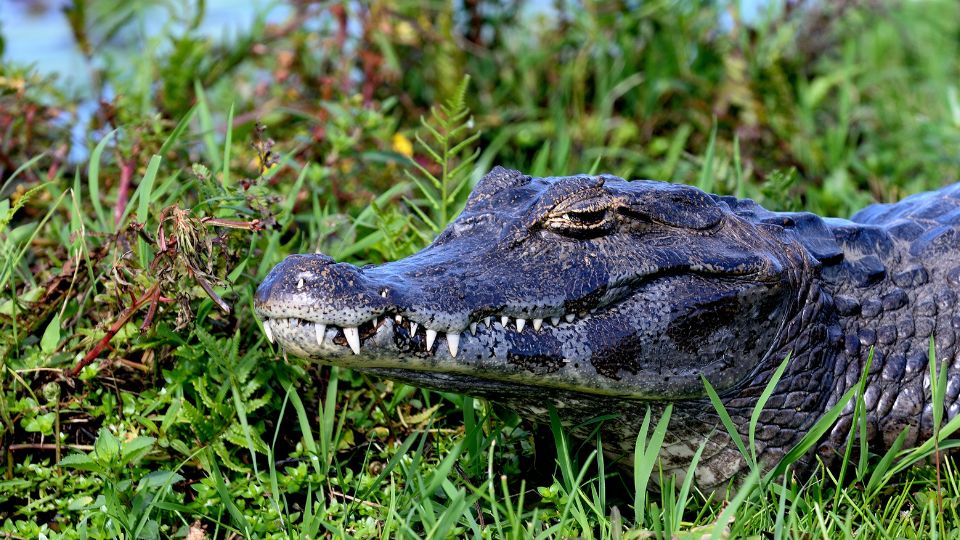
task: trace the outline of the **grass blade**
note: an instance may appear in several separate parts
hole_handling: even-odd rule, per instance
[[[197,105],[193,105],[188,111],[180,120],[168,136],[157,153],[159,156],[163,156],[172,149],[174,144],[179,142],[180,137],[189,125],[197,111]]]
[[[224,480],[222,472],[217,463],[217,457],[212,447],[206,447],[205,455],[209,471],[214,480],[214,485],[222,504],[226,506],[227,510],[235,524],[240,527],[245,537],[249,537],[249,526],[243,512],[239,509],[234,501]]]
[[[709,139],[697,184],[698,188],[709,193],[713,193],[715,183],[713,175],[714,171],[714,166],[717,132],[718,126],[715,118],[713,124],[710,134]]]
[[[146,171],[134,195],[139,197],[137,213],[137,222],[143,224],[147,221],[148,215],[154,183],[161,161],[160,155],[153,155],[149,163]]]
[[[99,175],[101,157],[106,147],[119,130],[115,129],[102,138],[95,147],[91,154],[88,166],[88,187],[90,200],[97,218],[98,223],[101,231],[105,231],[109,229],[109,225],[101,203]]]
[[[646,444],[646,434],[649,427],[651,416],[651,411],[648,407],[635,444],[634,465],[634,481],[635,493],[634,497],[635,515],[634,527],[642,527],[644,519],[646,490],[663,442],[672,412],[672,404],[667,404],[651,436],[649,444]]]
[[[701,374],[704,385],[709,398],[720,418],[728,434],[745,460],[752,468],[756,468],[752,458],[751,460],[752,453],[748,452],[737,428],[716,391],[707,379]]]
[[[751,458],[753,467],[757,467],[757,460],[755,438],[757,424],[765,406],[782,376],[791,358],[791,354],[788,353],[776,370],[759,397],[756,404],[753,409],[749,423],[748,430],[748,438],[750,446]]]
[[[222,178],[221,182],[224,187],[230,187],[231,180],[230,175],[230,168],[232,144],[234,105],[231,105],[227,117],[225,138],[223,151],[222,172]]]
[[[311,429],[308,416],[303,403],[295,386],[288,380],[281,383],[284,388],[297,415],[298,422],[303,439],[305,448],[311,457],[311,461],[316,472],[318,473],[322,472],[319,460],[319,455],[318,448]]]

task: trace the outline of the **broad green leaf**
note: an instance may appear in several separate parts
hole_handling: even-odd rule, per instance
[[[136,463],[152,449],[156,441],[154,437],[139,436],[128,442],[123,443],[122,448],[122,458],[125,464]]]
[[[60,340],[60,331],[61,325],[59,313],[56,313],[51,319],[46,328],[41,338],[40,344],[42,352],[48,355],[56,351],[58,345]]]
[[[176,472],[170,471],[155,471],[150,473],[141,479],[138,486],[138,490],[149,489],[155,489],[165,487],[183,480],[184,478]]]
[[[94,446],[94,453],[96,457],[100,462],[105,464],[114,463],[120,457],[121,445],[119,440],[106,427],[99,429],[98,437]]]
[[[60,460],[60,465],[64,467],[69,467],[81,470],[96,472],[102,472],[105,470],[100,463],[92,458],[89,454],[81,453],[77,453],[66,456]]]
[[[51,412],[38,415],[25,419],[22,425],[25,431],[39,433],[46,435],[52,435],[56,419],[56,412]]]

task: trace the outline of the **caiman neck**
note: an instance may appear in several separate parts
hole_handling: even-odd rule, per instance
[[[764,459],[777,460],[796,443],[835,400],[836,389],[845,385],[837,379],[843,376],[842,370],[837,369],[838,359],[843,353],[843,333],[830,295],[825,289],[816,268],[808,268],[797,295],[797,301],[784,325],[778,343],[767,356],[752,377],[733,395],[724,400],[728,410],[743,421],[735,422],[746,437],[750,417],[759,397],[784,359],[790,356],[787,366],[761,415],[756,439],[763,452]]]
[[[834,365],[835,386],[830,404],[835,403],[844,392],[858,383],[869,360],[864,399],[868,441],[872,452],[884,452],[905,429],[907,436],[905,446],[916,445],[932,436],[932,406],[930,396],[929,346],[933,338],[937,359],[948,366],[948,382],[945,400],[945,420],[960,413],[960,372],[956,342],[960,321],[956,308],[960,294],[960,279],[950,277],[951,268],[960,268],[945,255],[937,251],[938,233],[945,237],[953,231],[937,222],[901,219],[880,223],[860,223],[844,220],[827,220],[844,255],[842,260],[823,269],[823,280],[832,297],[843,333],[842,351]],[[850,402],[819,450],[822,457],[839,456],[848,440],[853,420],[854,402]]]

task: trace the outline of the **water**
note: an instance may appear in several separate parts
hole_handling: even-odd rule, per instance
[[[76,49],[73,38],[64,19],[56,9],[32,9],[30,3],[10,0],[0,0],[0,29],[5,41],[4,59],[10,59],[22,63],[36,64],[44,73],[79,74],[77,69],[85,64],[84,56]]]
[[[68,0],[0,0],[0,30],[5,42],[3,61],[11,60],[21,64],[34,65],[39,73],[57,76],[68,86],[83,93],[92,86],[91,64],[77,47],[67,19],[62,12]],[[229,39],[251,28],[258,14],[265,14],[269,22],[280,22],[290,13],[291,9],[276,2],[219,0],[207,0],[205,16],[198,30],[200,34],[216,38]],[[155,7],[138,11],[141,16],[123,33],[104,45],[108,52],[114,54],[134,54],[143,48],[148,39],[168,29],[176,30],[177,22],[166,8]],[[169,2],[179,7],[179,16],[191,16],[194,10],[188,7],[189,2]],[[131,0],[130,4],[148,5],[155,2]]]
[[[61,11],[69,0],[0,0],[0,32],[5,40],[4,60],[12,60],[22,64],[34,64],[40,73],[57,75],[70,87],[83,92],[91,87],[91,66],[76,46],[67,20]],[[206,0],[206,15],[198,31],[202,34],[215,38],[229,38],[250,29],[257,14],[265,14],[267,22],[282,22],[291,12],[290,8],[278,2],[258,1]],[[148,38],[164,30],[171,23],[169,11],[158,7],[140,11],[144,16],[131,26],[132,30],[106,46],[116,51],[134,53],[141,48]],[[744,22],[751,24],[763,19],[769,9],[781,5],[784,0],[740,0],[740,10]],[[531,0],[526,5],[527,15],[552,15],[553,0]],[[182,13],[190,15],[189,1],[164,3],[178,5]],[[131,0],[128,5],[161,3],[148,0]],[[725,15],[718,24],[721,28],[730,26],[731,22]]]

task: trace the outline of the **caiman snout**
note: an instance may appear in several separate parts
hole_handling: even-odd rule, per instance
[[[335,263],[333,259],[323,254],[290,255],[274,268],[258,288],[255,297],[255,307],[259,316],[265,321],[264,327],[269,339],[273,338],[270,320],[282,320],[289,325],[300,325],[318,321],[324,322],[316,325],[317,340],[321,341],[327,325],[334,325],[344,329],[344,337],[352,350],[360,350],[360,326],[375,320],[376,315],[387,310],[390,306],[387,296],[388,288],[363,275],[359,268],[345,263]]]
[[[458,282],[450,277],[447,264],[412,271],[403,264],[391,263],[360,268],[346,263],[337,263],[330,257],[320,254],[290,255],[273,269],[255,292],[255,309],[271,342],[275,338],[303,353],[321,350],[326,342],[350,349],[355,354],[360,354],[361,346],[369,340],[393,330],[395,335],[401,334],[412,348],[429,351],[440,336],[446,336],[447,348],[453,357],[458,353],[459,333],[468,326],[467,312],[460,314],[450,310],[458,296],[449,294]],[[440,284],[431,288],[422,283],[426,278]]]
[[[300,274],[308,274],[315,275],[321,271],[325,266],[335,264],[335,260],[328,256],[318,253],[316,254],[297,254],[289,256],[275,266],[257,289],[255,296],[255,304],[258,308],[262,305],[268,305],[275,295],[282,294],[286,292],[295,292],[303,287]],[[294,291],[287,291],[291,284]],[[292,277],[295,273],[297,277]]]

